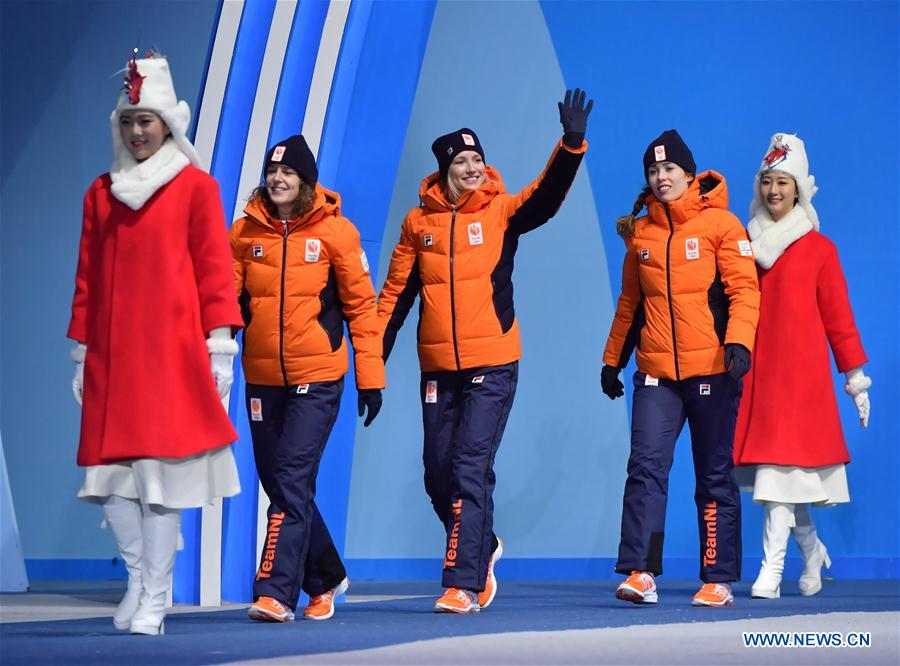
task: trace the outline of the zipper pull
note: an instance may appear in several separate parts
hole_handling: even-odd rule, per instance
[[[282,220],[283,227],[283,231],[285,238],[288,234],[288,224],[287,220]]]

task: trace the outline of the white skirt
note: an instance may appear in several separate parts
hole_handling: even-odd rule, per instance
[[[764,464],[735,468],[735,475],[743,491],[753,491],[753,500],[758,503],[771,502],[789,503],[793,504],[808,503],[818,506],[827,506],[850,501],[845,464],[839,464],[812,468],[793,466]]]
[[[211,502],[216,498],[232,496],[240,492],[239,478],[231,446],[223,447],[185,458],[143,458],[119,463],[86,467],[85,481],[77,496],[85,501],[99,503],[110,494],[175,509],[182,509],[200,507]]]

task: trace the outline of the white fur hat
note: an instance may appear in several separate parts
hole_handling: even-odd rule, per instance
[[[155,54],[150,58],[129,60],[126,66],[125,88],[120,95],[117,105],[110,116],[114,153],[117,162],[121,150],[125,149],[122,143],[119,125],[119,116],[122,111],[130,109],[140,109],[152,111],[160,116],[169,128],[173,141],[195,167],[202,168],[202,162],[199,155],[187,137],[191,117],[190,110],[186,102],[177,100],[167,60],[163,56]]]
[[[771,137],[768,149],[754,181],[753,199],[750,206],[751,219],[764,204],[760,191],[760,179],[763,174],[774,171],[784,173],[792,177],[797,185],[798,203],[805,211],[815,230],[819,231],[819,220],[811,201],[817,190],[814,177],[809,174],[809,165],[803,141],[794,134],[778,133]]]

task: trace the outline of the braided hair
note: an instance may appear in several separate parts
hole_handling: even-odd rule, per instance
[[[631,214],[619,217],[616,222],[616,230],[618,234],[624,238],[633,235],[634,229],[634,220],[644,207],[646,198],[652,193],[652,189],[646,184],[642,189],[635,201],[633,207]]]

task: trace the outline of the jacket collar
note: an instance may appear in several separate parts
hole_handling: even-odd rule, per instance
[[[490,166],[485,166],[486,180],[478,190],[470,190],[463,194],[454,206],[447,198],[439,172],[433,173],[424,179],[420,187],[419,196],[423,206],[433,211],[449,211],[456,210],[463,213],[475,212],[484,208],[489,205],[495,196],[506,191],[505,186],[499,173]]]
[[[750,220],[747,228],[755,258],[758,265],[765,269],[771,268],[789,246],[813,230],[814,226],[805,209],[801,205],[796,205],[778,222],[773,221],[764,205],[757,209],[756,215]]]
[[[139,210],[158,190],[176,177],[190,162],[189,158],[183,153],[171,138],[168,138],[153,155],[141,162],[137,162],[124,147],[120,147],[119,154],[110,171],[111,184],[111,192],[114,197],[133,210]]]
[[[317,183],[315,187],[316,196],[309,212],[302,216],[288,221],[288,228],[291,232],[298,227],[312,224],[330,215],[340,215],[341,200],[339,194],[329,190]],[[261,201],[258,197],[253,197],[244,209],[245,214],[260,224],[278,230],[279,233],[283,233],[283,225],[281,220],[270,215]]]
[[[726,182],[723,176],[711,169],[696,176],[689,186],[686,192],[678,199],[668,203],[669,215],[667,218],[666,205],[658,201],[654,195],[648,195],[646,202],[651,220],[656,223],[668,226],[668,218],[671,218],[673,225],[683,224],[694,217],[702,210],[706,208],[716,208],[727,210],[728,206],[728,195]]]

